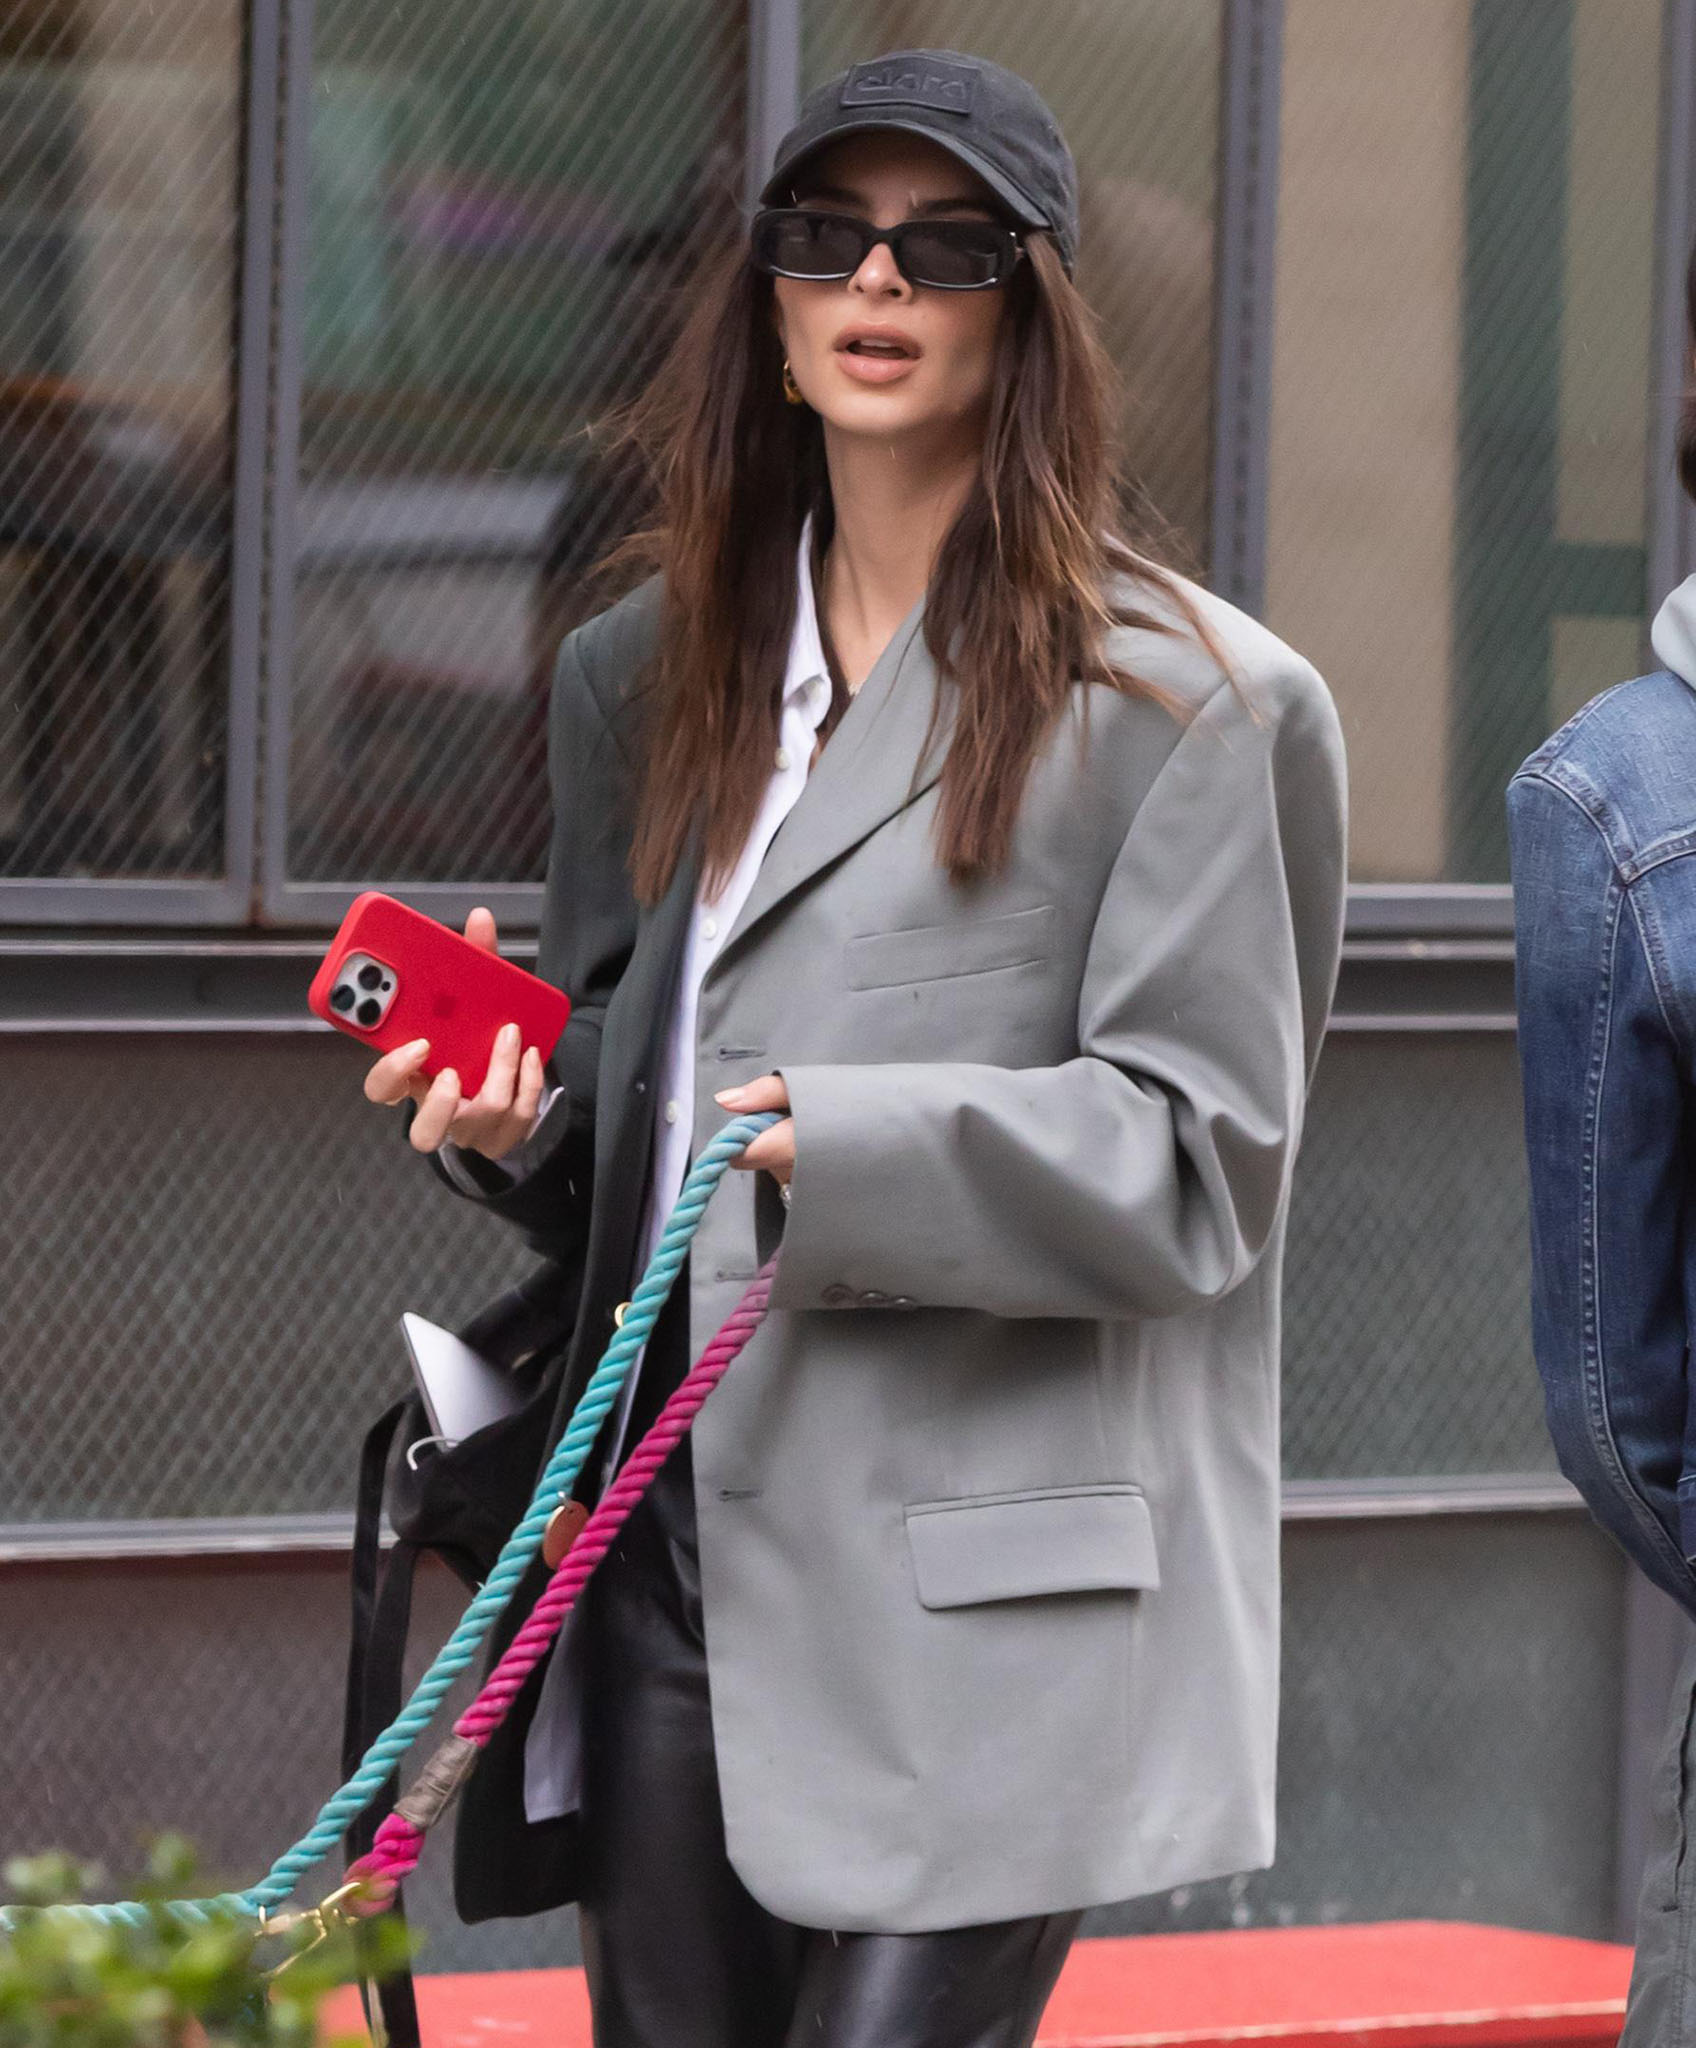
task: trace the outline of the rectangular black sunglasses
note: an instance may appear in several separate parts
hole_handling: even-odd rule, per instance
[[[756,213],[751,225],[751,251],[756,266],[773,275],[812,281],[841,281],[853,276],[875,245],[886,244],[899,271],[912,285],[945,290],[977,290],[1002,284],[1024,254],[1016,231],[989,220],[908,220],[885,230],[858,216],[805,208],[769,208]]]

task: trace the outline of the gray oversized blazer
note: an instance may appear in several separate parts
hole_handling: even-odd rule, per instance
[[[1264,1864],[1271,1858],[1278,1674],[1280,1269],[1292,1166],[1338,958],[1345,873],[1343,747],[1330,699],[1312,668],[1245,615],[1192,590],[1232,674],[1186,634],[1120,631],[1112,654],[1182,707],[1083,685],[1034,764],[1005,871],[964,888],[933,858],[939,746],[923,750],[939,687],[916,612],[880,659],[816,766],[700,992],[696,1146],[722,1122],[714,1091],[780,1068],[795,1108],[797,1164],[787,1216],[764,1176],[727,1179],[694,1241],[690,1318],[698,1352],[773,1242],[783,1244],[773,1312],[696,1422],[694,1464],[714,1731],[730,1858],[756,1899],[791,1922],[847,1930],[923,1930],[1084,1907]],[[688,865],[664,904],[637,916],[623,881],[633,678],[652,645],[652,590],[579,630],[562,653],[551,730],[558,821],[542,964],[580,1003],[557,1066],[569,1094],[537,1136],[517,1187],[491,1201],[558,1257],[580,1227],[588,1270],[577,1376],[604,1339],[602,1293],[627,1293],[654,1105],[650,1083],[697,875]]]

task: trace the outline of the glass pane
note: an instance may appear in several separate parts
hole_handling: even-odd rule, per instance
[[[524,0],[320,0],[315,38],[290,804],[290,870],[293,880],[539,880],[545,843],[544,705],[553,652],[581,596],[581,570],[635,520],[630,491],[604,459],[587,455],[580,429],[639,387],[672,328],[676,285],[739,200],[745,58],[739,11],[707,0],[571,0],[541,9]]]
[[[1032,81],[1054,110],[1078,159],[1083,233],[1078,273],[1127,387],[1124,443],[1130,465],[1193,568],[1206,563],[1212,378],[1213,246],[1222,9],[1212,0],[1017,0],[804,0],[806,86],[884,50],[945,47],[1003,63]]]
[[[191,878],[221,868],[230,512],[229,470],[242,22],[239,0],[142,9],[125,0],[23,0],[0,20],[0,688],[0,877]]]
[[[1661,7],[1658,0],[1430,0],[1418,9],[1358,6],[1353,0],[1286,0],[1268,524],[1267,618],[1322,667],[1342,706],[1352,755],[1355,876],[1364,881],[1506,880],[1502,788],[1522,757],[1578,703],[1641,661]]]

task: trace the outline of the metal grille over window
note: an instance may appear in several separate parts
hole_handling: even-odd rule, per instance
[[[315,27],[303,324],[304,386],[296,528],[287,847],[289,881],[539,882],[546,843],[545,735],[548,681],[561,633],[591,606],[583,572],[649,510],[628,458],[583,431],[641,389],[674,330],[682,284],[714,241],[733,234],[740,194],[745,55],[735,12],[703,0],[645,0],[621,10],[430,0],[398,9],[364,0],[323,0]]]
[[[1530,1340],[1527,1198],[1516,1051],[1508,1034],[1438,1038],[1335,1034],[1324,1050],[1297,1175],[1287,1269],[1284,1339],[1284,1457],[1291,1478],[1322,1479],[1554,1471]]]
[[[0,27],[0,880],[81,878],[165,881],[215,876],[222,863],[231,517],[229,470],[243,20],[237,0],[142,9],[118,0],[9,8]]]
[[[1353,871],[1360,882],[1507,881],[1503,788],[1518,762],[1587,698],[1643,666],[1648,430],[1659,372],[1652,358],[1661,0],[1433,0],[1418,13],[1339,0],[1291,0],[1284,6],[1265,617],[1327,675],[1342,709],[1351,752]]]

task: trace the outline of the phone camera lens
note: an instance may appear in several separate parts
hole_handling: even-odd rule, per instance
[[[374,1028],[381,1019],[382,1012],[380,1004],[373,998],[368,997],[360,1002],[356,1014],[358,1023],[364,1028]]]
[[[357,979],[360,987],[368,992],[378,988],[382,981],[382,971],[372,963],[359,968]]]
[[[355,992],[349,984],[343,982],[335,985],[330,998],[331,1006],[339,1012],[345,1013],[352,1009],[355,999]]]

